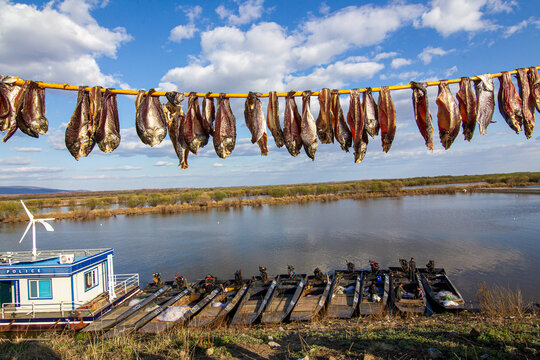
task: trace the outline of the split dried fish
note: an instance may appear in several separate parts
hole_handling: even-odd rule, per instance
[[[277,147],[281,148],[285,143],[283,134],[279,119],[279,102],[275,91],[271,91],[269,94],[269,101],[267,111],[267,125],[271,132]]]
[[[117,102],[116,98],[116,94],[112,93],[108,88],[102,96],[101,107],[99,118],[99,122],[96,127],[94,138],[97,143],[100,150],[106,153],[110,153],[116,149],[120,143],[121,138],[120,133],[120,127],[119,123]]]
[[[524,68],[519,68],[521,69],[517,69],[517,75],[519,91],[519,94],[522,100],[523,126],[526,137],[528,139],[531,137],[534,130],[535,124],[535,101],[533,96],[531,90],[527,73],[528,70]]]
[[[429,104],[427,92],[427,82],[417,82],[411,81],[410,83],[413,90],[412,97],[415,119],[418,127],[428,149],[433,151],[433,132],[432,117],[429,108]]]
[[[180,92],[167,92],[165,96],[169,102],[163,105],[163,109],[168,126],[169,137],[179,160],[179,166],[183,169],[187,169],[189,165],[187,160],[189,152],[187,144],[183,138],[181,129],[183,125],[185,118],[181,103],[184,99],[184,94]]]
[[[353,140],[354,156],[356,164],[357,163],[361,162],[366,154],[368,142],[368,134],[365,121],[365,111],[361,102],[358,89],[352,89],[350,95],[350,101],[349,110],[347,116],[347,121],[351,129],[351,133]]]
[[[527,70],[529,70],[528,75],[529,82],[532,95],[535,101],[537,111],[539,111],[540,113],[540,77],[538,71],[536,67],[531,67]]]
[[[294,97],[295,91],[290,91],[286,97],[286,105],[284,117],[284,121],[283,132],[285,141],[285,145],[289,152],[293,156],[297,156],[302,148],[301,129],[301,117],[298,110]]]
[[[17,122],[21,108],[23,98],[27,83],[25,82],[22,86],[16,85],[9,85],[7,88],[7,96],[10,103],[11,110],[9,115],[5,121],[4,119],[4,126],[8,126],[6,128],[7,132],[2,140],[4,142],[10,139],[16,131],[18,127]]]
[[[8,89],[8,85],[0,82],[0,130],[3,131],[7,130],[9,123],[9,116],[11,112],[11,107],[8,95],[9,90]]]
[[[160,144],[167,134],[167,124],[161,103],[160,104],[159,97],[152,96],[156,89],[151,89],[147,92],[143,90],[139,91],[135,101],[136,109],[136,130],[139,137],[143,143],[152,146]]]
[[[439,90],[436,102],[438,106],[438,115],[437,113],[440,139],[441,143],[445,149],[449,149],[455,139],[459,133],[460,125],[460,117],[459,108],[450,90],[446,81],[441,81],[439,85]]]
[[[202,126],[202,118],[199,106],[197,92],[190,92],[188,100],[188,107],[183,128],[183,136],[187,144],[189,149],[192,153],[197,154],[199,148],[203,147],[208,143],[209,135]]]
[[[310,111],[310,103],[312,92],[309,90],[305,90],[302,95],[302,105],[301,132],[301,138],[304,149],[309,158],[315,161],[315,154],[318,147],[317,136],[317,130],[315,120]]]
[[[509,72],[503,72],[501,77],[499,78],[500,84],[498,96],[498,101],[499,111],[511,129],[517,133],[521,130],[523,114],[522,109],[522,101],[513,83]]]
[[[28,135],[36,138],[46,133],[48,129],[48,121],[44,114],[45,114],[45,89],[39,87],[37,83],[33,81],[29,81],[23,96],[20,112],[17,117],[17,127],[23,132]]]
[[[260,93],[249,92],[248,96],[245,103],[245,108],[244,112],[246,124],[252,135],[251,142],[253,143],[257,143],[261,151],[261,155],[266,156],[268,152],[266,126],[266,121],[263,114],[262,103],[260,99]]]
[[[458,100],[458,104],[462,123],[462,127],[465,140],[469,141],[472,139],[476,125],[476,119],[477,115],[476,112],[476,97],[472,90],[470,80],[468,77],[462,77],[460,83],[460,90],[456,93],[456,97]]]
[[[372,88],[368,87],[363,94],[363,101],[362,105],[364,113],[365,119],[365,127],[368,133],[372,138],[379,134],[379,130],[380,128],[378,118],[378,109],[372,94]]]
[[[346,123],[343,113],[339,98],[339,93],[337,89],[333,89],[331,93],[332,113],[332,122],[334,133],[335,139],[340,143],[342,150],[348,152],[352,144],[352,137],[351,132]]]
[[[93,125],[92,133],[95,133],[97,125],[99,121],[101,115],[102,99],[102,87],[98,86],[90,88],[89,95],[90,110],[89,112],[92,119],[92,127]]]
[[[95,144],[93,129],[92,118],[90,114],[90,102],[89,95],[84,86],[80,86],[78,92],[77,103],[74,111],[66,128],[65,137],[65,143],[68,150],[75,159],[79,161],[79,158],[88,156],[92,150]]]
[[[477,116],[476,120],[479,126],[480,135],[487,135],[487,126],[491,123],[495,123],[492,119],[495,107],[494,88],[493,80],[490,73],[477,76],[480,79],[475,81],[475,88],[477,103],[476,112]]]
[[[217,109],[213,141],[216,153],[219,157],[224,158],[228,157],[234,149],[236,137],[236,121],[231,109],[229,99],[227,98],[225,93],[220,93]]]
[[[319,93],[318,97],[320,106],[320,110],[319,115],[316,121],[317,133],[318,137],[322,144],[328,144],[334,142],[334,136],[332,124],[332,109],[331,94],[329,88],[323,88]]]
[[[390,149],[395,136],[396,128],[396,119],[395,108],[393,103],[391,97],[388,87],[384,86],[385,87],[381,87],[378,102],[378,117],[380,128],[383,151],[387,153]]]
[[[215,110],[214,101],[213,97],[209,96],[213,93],[208,92],[203,100],[202,105],[202,124],[204,129],[209,135],[213,135],[214,131],[213,125],[215,120]]]

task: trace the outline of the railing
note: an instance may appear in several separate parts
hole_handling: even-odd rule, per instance
[[[133,274],[114,274],[114,292],[122,292],[122,294],[126,294],[131,287],[139,287],[139,273]]]
[[[43,313],[47,312],[56,313],[60,313],[63,317],[67,312],[69,316],[80,316],[80,312],[76,310],[72,310],[86,304],[81,302],[58,302],[60,303],[36,304],[35,303],[29,304],[4,303],[3,302],[1,312],[2,319],[6,319],[6,313],[13,318],[18,315],[27,316],[31,315],[35,319],[36,312]],[[84,311],[91,314],[90,310],[85,309]]]

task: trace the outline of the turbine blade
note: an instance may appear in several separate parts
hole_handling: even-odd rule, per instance
[[[34,216],[33,216],[25,205],[23,201],[21,199],[20,201],[24,208],[26,212],[30,219],[31,220],[35,219],[34,218]]]
[[[20,243],[22,242],[25,236],[33,224],[33,223],[34,222],[30,221],[27,227],[26,228],[26,229],[19,242]]]
[[[54,231],[53,227],[51,225],[44,221],[44,219],[37,219],[37,221],[43,225],[47,231],[52,232],[50,231]]]

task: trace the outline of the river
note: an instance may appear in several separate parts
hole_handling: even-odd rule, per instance
[[[266,266],[270,274],[284,273],[288,264],[295,264],[297,273],[312,272],[316,266],[324,271],[344,267],[347,260],[367,269],[369,259],[377,260],[383,267],[398,266],[398,259],[415,257],[418,266],[423,266],[430,258],[445,269],[467,300],[474,301],[478,282],[485,281],[521,289],[526,300],[540,299],[540,255],[540,195],[490,194],[473,194],[414,196],[360,200],[344,200],[322,203],[318,202],[226,210],[212,209],[205,212],[158,215],[123,216],[87,221],[62,221],[52,222],[56,232],[46,233],[42,227],[38,227],[38,249],[64,249],[113,247],[115,251],[115,272],[120,273],[139,272],[143,283],[150,281],[153,271],[161,272],[164,279],[172,279],[177,272],[192,281],[209,273],[221,278],[231,278],[235,270],[242,268],[244,276],[256,275],[259,264]],[[22,244],[17,243],[27,224],[1,224],[0,229],[0,249],[4,251],[31,250],[31,237],[26,238]]]

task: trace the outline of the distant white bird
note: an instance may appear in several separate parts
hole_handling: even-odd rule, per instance
[[[32,226],[33,243],[32,254],[35,258],[37,256],[36,237],[36,231],[35,226],[36,222],[41,223],[45,228],[48,232],[54,231],[53,227],[45,221],[55,220],[53,219],[55,218],[35,219],[34,217],[27,208],[22,200],[20,201],[29,217],[30,221],[26,229],[19,242],[20,244]]]

